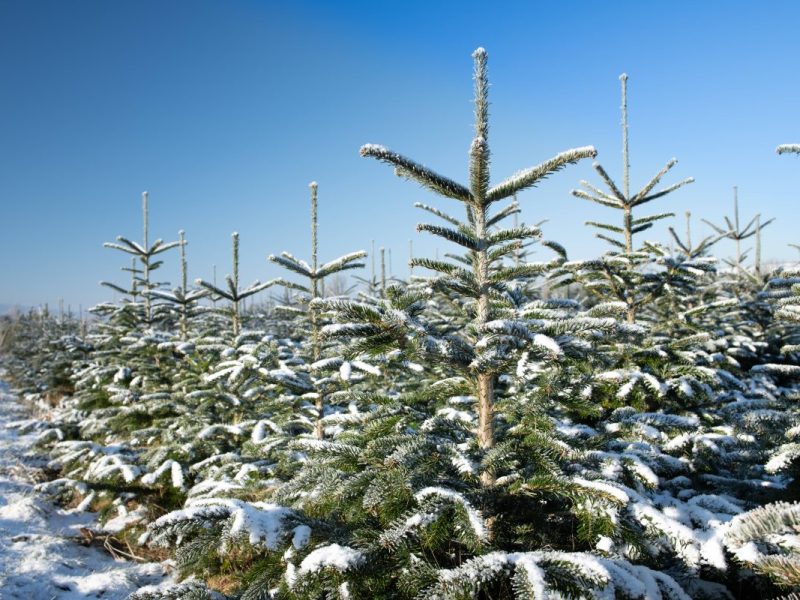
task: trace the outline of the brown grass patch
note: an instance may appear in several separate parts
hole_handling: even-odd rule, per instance
[[[230,574],[218,574],[208,578],[206,582],[208,587],[213,590],[221,593],[227,596],[236,592],[241,585],[241,580],[236,575]]]

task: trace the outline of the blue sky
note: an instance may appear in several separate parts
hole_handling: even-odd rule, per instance
[[[456,179],[465,179],[472,122],[471,52],[479,45],[488,48],[491,84],[493,175],[495,181],[571,147],[593,144],[610,173],[620,174],[619,73],[629,73],[632,186],[641,186],[673,156],[680,160],[669,182],[693,175],[697,181],[652,208],[656,211],[685,212],[717,221],[731,212],[732,185],[739,185],[742,214],[778,217],[765,236],[764,258],[794,258],[797,253],[786,244],[800,242],[796,222],[800,162],[794,157],[776,157],[775,145],[800,141],[800,110],[797,106],[800,6],[797,2],[509,2],[490,7],[486,2],[280,2],[183,0],[122,2],[0,1],[0,303],[55,304],[61,297],[74,308],[113,298],[98,280],[124,281],[122,256],[100,246],[118,235],[140,237],[140,193],[150,191],[153,236],[174,240],[180,228],[186,229],[191,277],[210,277],[213,263],[221,275],[229,271],[230,232],[241,232],[243,280],[266,279],[279,274],[265,256],[285,250],[308,256],[308,181],[319,181],[322,259],[375,245],[393,249],[393,271],[404,276],[409,238],[419,253],[432,255],[441,244],[413,230],[426,217],[412,206],[418,201],[454,208],[395,176],[388,167],[359,157],[358,148],[366,142],[385,144]],[[525,222],[547,220],[545,236],[564,244],[574,258],[589,257],[606,249],[582,223],[614,216],[569,194],[581,178],[596,180],[588,162],[565,170],[521,197]],[[161,277],[177,281],[177,253],[168,259]],[[733,249],[724,243],[717,252],[727,256]],[[667,239],[660,228],[647,238]]]

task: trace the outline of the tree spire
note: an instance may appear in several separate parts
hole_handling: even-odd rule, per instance
[[[623,149],[623,192],[626,198],[630,196],[630,182],[629,139],[628,112],[627,97],[627,85],[628,75],[624,73],[619,76],[621,84],[622,137]]]

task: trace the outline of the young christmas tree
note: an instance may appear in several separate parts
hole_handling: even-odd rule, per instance
[[[302,277],[306,280],[302,285],[282,283],[307,295],[307,299],[299,313],[308,321],[311,340],[311,367],[319,372],[333,368],[338,369],[343,379],[350,380],[351,366],[363,371],[375,373],[375,369],[362,361],[346,361],[339,357],[326,357],[323,361],[323,341],[321,337],[321,317],[314,302],[321,298],[325,278],[354,269],[359,269],[365,266],[360,260],[366,256],[366,252],[360,251],[352,252],[321,265],[318,264],[318,186],[315,181],[309,185],[311,192],[311,264],[296,258],[287,252],[283,252],[280,256],[270,255],[269,260]],[[314,431],[318,439],[324,439],[323,419],[325,415],[325,397],[335,390],[329,388],[330,380],[324,377],[316,377],[313,384],[316,389],[315,407],[316,411]]]
[[[449,219],[456,227],[422,224],[417,228],[456,244],[468,251],[471,261],[471,269],[445,262],[428,259],[414,259],[411,263],[442,273],[440,285],[474,299],[473,339],[460,341],[431,351],[455,355],[464,354],[463,348],[472,347],[468,352],[478,404],[477,438],[480,447],[488,451],[495,446],[494,419],[495,385],[499,372],[491,357],[491,348],[481,356],[479,338],[490,332],[496,313],[497,302],[508,282],[520,276],[541,273],[540,266],[496,267],[504,257],[518,248],[518,243],[539,237],[539,229],[527,227],[492,230],[510,211],[502,211],[493,216],[489,213],[494,204],[535,185],[538,181],[579,160],[595,156],[595,148],[587,147],[568,150],[538,165],[522,171],[491,187],[489,168],[490,157],[489,144],[487,54],[481,47],[475,53],[475,136],[469,150],[469,185],[462,185],[382,146],[370,144],[363,146],[360,154],[394,165],[397,174],[415,182],[441,196],[460,201],[465,209],[466,219]],[[480,475],[485,485],[493,484],[494,476],[487,470]]]
[[[634,209],[671,193],[695,180],[688,178],[658,191],[653,191],[659,182],[678,162],[674,158],[635,194],[630,193],[630,168],[628,131],[627,74],[622,74],[620,78],[622,90],[623,183],[621,189],[600,164],[595,162],[594,167],[608,188],[607,193],[585,181],[581,182],[585,189],[572,191],[574,195],[620,211],[622,219],[620,224],[604,223],[591,221],[586,223],[603,232],[595,235],[611,245],[612,249],[602,260],[602,265],[588,264],[582,267],[590,272],[578,276],[580,281],[585,281],[589,289],[603,295],[604,299],[611,296],[627,305],[626,314],[629,323],[635,323],[638,310],[659,295],[664,285],[664,279],[651,273],[646,267],[654,261],[646,249],[637,249],[634,245],[634,236],[651,228],[656,222],[675,215],[672,213],[662,213],[641,217],[634,217]]]
[[[240,287],[239,274],[239,233],[235,231],[232,235],[232,275],[226,275],[227,289],[219,288],[213,283],[197,278],[196,283],[210,292],[218,299],[224,299],[230,301],[230,308],[220,310],[230,318],[232,337],[238,336],[242,329],[242,304],[244,300],[276,284],[278,280],[273,280],[262,283],[257,281],[244,288]]]
[[[139,277],[134,265],[132,265],[132,272],[134,284],[131,291],[127,291],[115,288],[124,293],[130,293],[135,301],[137,289],[144,298],[144,315],[145,323],[150,325],[152,321],[152,308],[149,293],[154,287],[151,277],[151,273],[160,267],[163,263],[153,259],[160,254],[181,245],[180,241],[166,243],[159,239],[151,244],[149,242],[149,215],[148,192],[142,192],[143,223],[143,241],[141,245],[122,236],[118,236],[117,243],[104,243],[105,247],[119,250],[131,255],[142,263],[141,276]]]

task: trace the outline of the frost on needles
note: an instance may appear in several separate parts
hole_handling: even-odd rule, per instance
[[[126,253],[127,284],[105,284],[123,299],[95,307],[91,322],[45,311],[27,313],[0,329],[3,363],[24,401],[49,412],[51,420],[34,426],[54,479],[38,485],[38,494],[75,511],[98,510],[106,532],[139,556],[170,556],[178,582],[139,590],[135,599],[512,598],[728,599],[734,597],[790,597],[800,591],[796,492],[800,446],[798,369],[800,273],[793,264],[771,273],[760,262],[760,233],[769,220],[731,218],[699,237],[688,214],[682,233],[669,226],[669,246],[641,238],[672,216],[667,212],[638,213],[690,181],[659,185],[676,164],[672,160],[635,194],[629,188],[627,77],[623,77],[623,176],[619,184],[596,162],[600,185],[584,182],[575,195],[614,210],[619,221],[588,224],[609,244],[607,253],[587,260],[571,261],[565,248],[547,237],[546,222],[520,223],[526,193],[545,177],[585,158],[596,158],[593,147],[570,149],[496,183],[490,176],[487,53],[479,48],[474,54],[475,132],[468,150],[468,179],[461,183],[380,145],[365,145],[360,154],[392,165],[398,175],[447,200],[442,208],[418,201],[426,218],[416,230],[448,243],[442,257],[414,256],[412,276],[348,291],[335,277],[364,267],[365,252],[351,252],[327,262],[318,259],[317,183],[311,183],[310,257],[288,252],[267,255],[285,277],[244,287],[239,277],[239,236],[233,235],[231,273],[223,283],[189,278],[186,235],[171,243],[149,241],[146,195],[144,242],[121,239],[110,246]],[[151,277],[168,249],[180,247],[181,283],[173,288]],[[734,259],[719,261],[711,253],[728,241],[737,246]],[[754,253],[736,244],[755,242]]]

